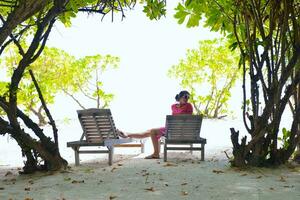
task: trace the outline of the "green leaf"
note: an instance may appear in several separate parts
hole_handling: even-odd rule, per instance
[[[191,95],[190,101],[207,117],[217,117],[220,115],[229,114],[228,105],[228,101],[231,96],[231,90],[237,80],[241,77],[239,73],[240,72],[238,64],[239,55],[237,51],[232,51],[227,47],[228,45],[227,41],[220,39],[221,40],[214,39],[216,40],[208,40],[200,41],[199,48],[187,50],[185,59],[180,59],[178,64],[171,67],[168,71],[168,76],[177,79],[180,86],[190,91]],[[204,94],[194,88],[205,88],[208,92]],[[228,84],[221,84],[226,83]]]
[[[146,5],[144,7],[143,12],[147,14],[145,15],[151,19],[151,20],[155,19],[157,20],[161,18],[161,17],[166,15],[166,11],[165,6],[166,8],[165,1],[159,0],[146,0]]]

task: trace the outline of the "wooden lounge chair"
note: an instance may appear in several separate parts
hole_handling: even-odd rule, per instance
[[[132,144],[133,140],[128,138],[119,139],[115,125],[112,116],[110,109],[88,109],[84,110],[77,110],[79,120],[83,130],[83,133],[79,141],[67,142],[67,147],[71,147],[75,153],[75,165],[78,166],[80,161],[79,160],[79,153],[85,154],[90,153],[108,153],[109,159],[108,163],[112,166],[113,155],[114,151],[114,147],[141,147],[141,152],[144,153],[144,143],[141,139],[140,143],[133,143]],[[102,149],[98,150],[80,150],[80,147],[92,147],[94,146],[100,147],[102,146],[108,148],[103,150]]]
[[[167,151],[172,150],[188,150],[192,151],[197,150],[201,151],[201,160],[204,161],[204,155],[205,149],[206,139],[200,137],[200,132],[202,121],[202,115],[168,115],[166,118],[166,134],[164,144],[164,161],[167,162]],[[193,144],[201,144],[201,147],[194,147]]]

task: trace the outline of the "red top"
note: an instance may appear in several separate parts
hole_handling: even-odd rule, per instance
[[[187,114],[193,114],[193,108],[192,104],[188,103],[184,103],[186,104],[173,104],[171,107],[172,111],[172,115]]]
[[[176,103],[178,104],[173,104],[171,107],[172,111],[172,115],[189,114],[193,114],[193,108],[192,104],[188,103],[180,104]],[[165,134],[166,130],[166,128],[165,127],[161,127],[160,129],[159,127],[159,131],[160,133],[156,135],[156,139],[157,137],[158,141],[160,137]]]

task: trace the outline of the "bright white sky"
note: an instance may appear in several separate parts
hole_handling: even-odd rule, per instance
[[[108,72],[102,77],[106,90],[115,94],[115,98],[111,105],[112,110],[117,126],[128,131],[137,131],[164,125],[165,115],[170,113],[170,106],[174,101],[174,97],[181,89],[176,81],[167,77],[167,71],[173,65],[178,63],[179,59],[185,56],[185,53],[188,48],[197,48],[199,40],[216,38],[218,34],[212,33],[207,29],[201,27],[188,29],[183,25],[179,25],[174,17],[174,9],[177,4],[175,0],[168,2],[167,17],[157,21],[152,21],[148,19],[142,11],[142,6],[138,5],[131,11],[126,12],[126,17],[122,22],[120,17],[115,17],[113,24],[108,14],[101,23],[101,16],[88,16],[85,14],[81,14],[74,20],[71,28],[65,28],[63,25],[57,24],[51,34],[48,45],[58,47],[78,57],[97,54],[108,54],[119,56],[121,60],[119,69]],[[68,103],[70,112],[75,116],[75,107]],[[66,108],[64,105],[64,109],[54,109],[54,112],[58,110],[66,114]],[[56,106],[62,106],[64,100]]]
[[[192,48],[197,48],[199,40],[212,39],[219,36],[219,34],[210,32],[209,30],[202,27],[188,29],[183,25],[179,25],[173,16],[175,12],[174,9],[179,1],[170,1],[168,4],[167,16],[158,21],[152,21],[148,19],[142,11],[142,6],[138,5],[131,11],[126,12],[126,17],[122,22],[120,17],[115,17],[113,24],[109,15],[101,22],[101,16],[81,14],[74,20],[71,28],[65,28],[63,25],[57,24],[51,34],[48,45],[58,47],[78,57],[97,54],[108,54],[119,56],[121,60],[119,69],[108,72],[102,77],[106,90],[115,94],[115,98],[111,105],[111,107],[117,126],[126,131],[138,131],[148,129],[152,127],[159,127],[164,125],[165,115],[170,113],[170,106],[174,101],[174,97],[180,90],[185,88],[180,88],[178,82],[167,77],[167,71],[173,65],[178,63],[179,59],[184,57],[187,49]],[[75,110],[79,108],[70,101],[64,98],[61,98],[52,110],[60,116],[67,114],[70,116],[76,116]],[[61,107],[66,101],[68,106]],[[240,99],[237,107],[240,108]]]
[[[169,78],[166,73],[172,65],[177,64],[180,58],[184,58],[186,49],[197,48],[199,40],[218,38],[219,34],[211,32],[203,27],[192,28],[188,29],[183,25],[179,25],[173,16],[175,12],[174,9],[177,5],[176,1],[169,1],[168,4],[167,16],[158,21],[150,21],[142,11],[143,7],[137,4],[133,11],[126,11],[126,18],[121,22],[121,16],[115,16],[113,24],[109,14],[101,22],[101,15],[93,15],[81,14],[74,20],[71,28],[66,28],[61,24],[56,24],[52,31],[47,45],[60,48],[77,57],[99,54],[110,54],[121,58],[119,69],[109,71],[101,77],[104,82],[106,91],[113,93],[115,97],[110,107],[116,122],[117,127],[126,131],[139,131],[155,127],[159,127],[164,125],[165,115],[170,113],[170,106],[175,102],[174,98],[177,93],[184,88],[180,88],[178,82]],[[61,119],[65,117],[76,118],[76,110],[80,108],[68,98],[64,97],[59,97],[51,110],[57,118]],[[240,110],[241,104],[240,94],[241,90],[238,87],[235,92],[236,99],[232,105],[233,109]],[[93,107],[96,104],[90,104],[89,107]],[[87,105],[88,101],[83,103]]]

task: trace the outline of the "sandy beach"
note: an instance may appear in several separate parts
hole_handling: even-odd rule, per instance
[[[197,199],[232,200],[237,199],[241,200],[245,199],[249,200],[268,199],[277,200],[281,199],[292,200],[300,198],[300,166],[286,166],[275,169],[251,169],[243,171],[229,167],[228,161],[220,150],[214,154],[209,154],[205,162],[200,162],[198,153],[191,154],[187,152],[170,153],[170,160],[166,163],[161,160],[147,160],[143,159],[143,155],[132,155],[128,156],[116,155],[114,166],[108,166],[105,157],[95,160],[91,160],[83,163],[78,167],[72,166],[64,172],[42,174],[38,173],[34,175],[18,175],[18,169],[2,168],[0,174],[0,199],[28,199],[42,199],[46,200],[61,199],[93,199],[97,200],[104,199]]]
[[[146,154],[139,154],[139,148],[117,148],[113,166],[107,166],[107,155],[82,155],[80,167],[74,167],[74,155],[72,150],[65,145],[67,141],[79,139],[80,135],[80,128],[77,123],[62,125],[61,129],[66,131],[60,136],[60,147],[62,156],[68,160],[71,167],[62,172],[50,173],[37,173],[33,175],[19,175],[18,171],[22,165],[22,158],[18,148],[13,141],[2,138],[0,148],[2,153],[0,157],[0,200],[32,200],[74,200],[89,199],[93,200],[108,199],[168,199],[172,200],[177,199],[250,200],[269,199],[275,200],[279,199],[292,200],[300,198],[300,166],[285,166],[275,169],[256,168],[243,171],[231,168],[225,155],[224,150],[230,155],[231,147],[228,128],[233,125],[243,127],[238,121],[214,120],[205,120],[201,132],[202,137],[208,138],[205,161],[200,162],[200,153],[196,152],[192,155],[188,152],[171,152],[167,154],[169,159],[166,164],[162,159],[156,160],[144,160],[145,156],[152,152],[151,140],[146,141]]]

